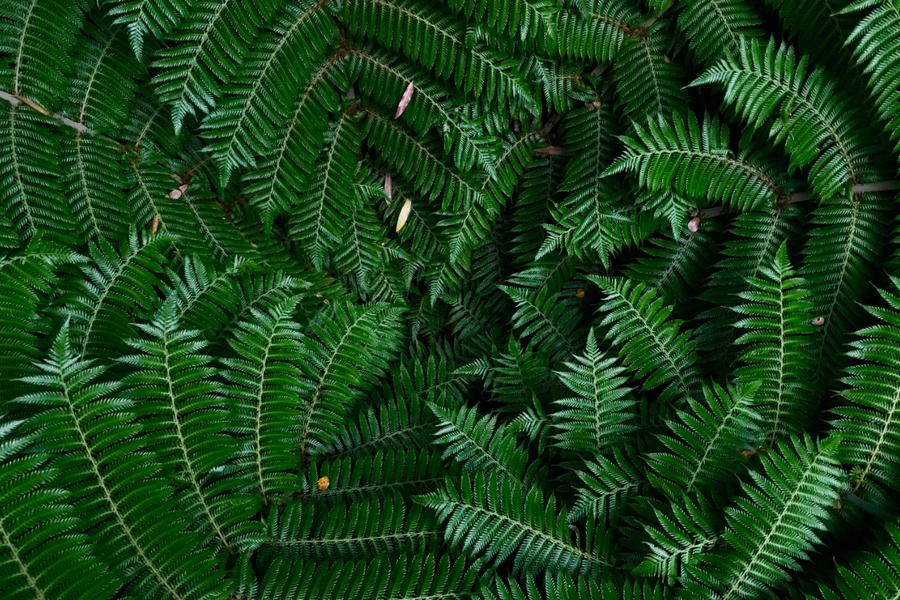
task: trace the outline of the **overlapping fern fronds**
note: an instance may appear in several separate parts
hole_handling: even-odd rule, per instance
[[[0,597],[16,599],[345,600],[620,600],[898,597],[900,461],[900,6],[896,0],[104,0],[0,0]]]

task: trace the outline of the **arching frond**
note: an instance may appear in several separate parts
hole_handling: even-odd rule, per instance
[[[466,94],[477,94],[489,101],[494,100],[502,107],[521,108],[536,114],[538,107],[532,91],[517,72],[516,61],[478,42],[470,43],[460,23],[442,11],[438,6],[421,3],[417,0],[351,0],[345,3],[343,18],[351,32],[371,38],[391,49],[400,50],[407,56],[443,79],[450,81]]]
[[[520,339],[528,339],[530,344],[546,352],[555,359],[576,354],[577,348],[575,343],[576,330],[581,317],[571,299],[562,298],[560,294],[549,295],[540,291],[535,294],[522,289],[508,286],[500,286],[501,290],[507,294],[515,303],[517,310],[512,316],[513,327],[517,330]]]
[[[896,491],[900,475],[900,372],[896,348],[900,334],[900,279],[892,278],[892,287],[881,291],[881,305],[866,308],[876,323],[858,331],[850,354],[857,362],[849,368],[843,381],[850,387],[841,393],[849,403],[834,409],[837,418],[833,423],[834,430],[843,440],[838,452],[838,459],[853,468],[852,492],[867,497],[888,509],[892,503],[888,499]]]
[[[299,456],[303,459],[322,454],[326,445],[334,442],[342,428],[343,421],[364,388],[370,387],[385,370],[389,359],[396,353],[401,337],[399,329],[400,310],[388,305],[351,306],[346,304],[334,304],[310,324],[310,329],[303,339],[299,356],[302,373],[300,396],[303,402],[302,415],[297,423],[300,435]]]
[[[266,544],[266,550],[298,556],[297,560],[318,559],[363,558],[371,554],[391,555],[403,553],[421,553],[434,548],[440,535],[431,512],[418,505],[409,505],[396,495],[387,495],[382,499],[358,500],[325,507],[302,501],[289,502],[281,511],[273,510],[270,514],[268,528],[271,539]]]
[[[636,455],[628,451],[613,447],[612,458],[600,456],[585,464],[585,468],[576,472],[581,482],[576,489],[576,497],[572,511],[569,515],[570,521],[580,521],[589,517],[601,524],[614,524],[625,507],[648,487]]]
[[[222,98],[203,122],[207,147],[219,167],[220,179],[223,184],[227,183],[235,169],[255,166],[257,158],[263,155],[273,142],[277,124],[288,117],[293,96],[303,85],[314,68],[321,60],[337,34],[335,26],[324,11],[323,3],[316,0],[291,0],[277,15],[264,34],[257,38],[229,85],[224,88]]]
[[[735,53],[739,50],[742,39],[758,38],[762,36],[762,18],[754,4],[745,0],[687,0],[677,20],[678,27],[684,34],[701,63],[706,64],[715,59],[722,58],[730,52]]]
[[[265,503],[279,495],[296,490],[296,476],[292,475],[299,465],[297,451],[299,436],[294,430],[294,425],[301,413],[296,403],[300,388],[300,369],[296,362],[301,350],[302,338],[299,328],[293,317],[298,300],[290,297],[270,307],[251,308],[246,318],[237,325],[228,341],[236,357],[222,359],[225,370],[222,375],[229,384],[225,391],[231,401],[231,413],[238,417],[233,428],[244,446],[236,462],[253,484],[256,492]]]
[[[22,103],[0,104],[0,150],[6,158],[0,164],[0,207],[6,217],[13,225],[19,238],[24,242],[39,232],[46,238],[72,243],[79,237],[71,228],[73,217],[61,184],[62,172],[59,154],[53,150],[61,145],[62,138],[50,123],[36,115],[32,110]]]
[[[684,575],[686,565],[696,557],[713,548],[720,540],[721,523],[718,512],[712,503],[701,495],[676,495],[670,507],[663,509],[654,508],[655,523],[646,529],[651,541],[646,541],[647,555],[634,570],[635,574],[667,579],[671,583],[676,581]]]
[[[178,599],[227,593],[222,570],[215,564],[212,553],[203,548],[202,538],[188,530],[189,525],[154,455],[144,446],[134,405],[122,398],[119,383],[100,380],[105,368],[79,358],[79,353],[70,341],[69,327],[67,322],[55,338],[48,358],[37,365],[41,373],[25,379],[36,390],[18,399],[39,412],[29,422],[29,429],[37,433],[39,442],[59,469],[54,484],[70,491],[77,510],[94,534],[98,554],[128,580],[129,587],[138,595],[162,595]],[[166,546],[158,545],[161,539],[166,539]]]
[[[250,203],[259,213],[266,230],[270,232],[275,218],[290,211],[296,203],[297,194],[306,193],[314,176],[319,176],[323,170],[315,168],[314,164],[325,142],[325,136],[321,135],[327,130],[329,117],[341,109],[341,101],[337,93],[347,86],[344,59],[340,53],[335,53],[314,70],[293,103],[288,115],[278,123],[274,142],[257,163],[257,167],[249,171],[244,178],[245,192],[250,195]],[[329,146],[336,143],[337,127],[329,140]],[[325,185],[316,185],[315,190],[326,189]],[[299,205],[305,209],[308,203],[304,202]]]
[[[0,537],[0,582],[7,597],[17,600],[21,599],[61,597],[90,599],[112,597],[121,583],[97,558],[88,538],[80,529],[81,524],[73,506],[67,501],[67,492],[52,485],[56,471],[49,467],[47,454],[33,451],[35,435],[18,436],[16,431],[22,422],[6,421],[0,428]]]
[[[655,191],[673,190],[681,194],[720,201],[744,211],[785,202],[786,196],[778,174],[770,172],[767,165],[760,165],[742,152],[735,155],[730,146],[729,129],[716,119],[704,114],[702,125],[692,113],[683,118],[677,114],[668,117],[660,116],[647,121],[646,125],[635,124],[633,134],[622,138],[626,146],[626,152],[605,171],[606,175],[627,171],[636,173],[641,184]]]
[[[168,469],[182,475],[185,508],[190,507],[189,517],[210,545],[233,551],[257,547],[263,541],[259,524],[251,520],[258,510],[258,497],[244,493],[247,483],[234,476],[223,482],[216,474],[237,457],[238,449],[235,439],[229,434],[228,411],[223,404],[223,396],[217,392],[212,357],[203,353],[205,346],[196,331],[179,329],[175,297],[162,304],[151,323],[136,325],[141,337],[127,341],[133,353],[119,358],[131,371],[123,379],[123,395],[135,401],[143,418],[146,445]]]
[[[464,470],[476,473],[483,471],[491,472],[516,481],[522,481],[528,467],[528,453],[517,444],[514,432],[509,425],[498,425],[496,416],[491,415],[483,416],[476,410],[465,406],[455,407],[444,407],[434,404],[428,405],[437,418],[435,443],[444,448],[443,457],[459,464]]]
[[[720,60],[691,85],[716,83],[724,87],[726,101],[737,110],[753,129],[757,129],[773,119],[769,135],[784,143],[793,163],[800,167],[809,166],[811,186],[824,199],[840,198],[850,186],[864,180],[872,172],[871,143],[865,134],[866,126],[859,113],[821,69],[812,70],[806,57],[798,58],[793,49],[772,39],[768,44],[743,39],[738,55]]]
[[[743,387],[721,387],[713,383],[703,387],[704,403],[694,399],[688,399],[689,411],[678,411],[677,418],[667,422],[667,431],[658,438],[666,451],[650,453],[647,457],[651,481],[671,499],[696,492],[708,492],[717,484],[721,484],[737,472],[743,459],[742,451],[755,451],[759,438],[760,416],[754,411],[758,385],[749,383]]]
[[[0,380],[5,382],[3,394],[12,399],[21,393],[22,385],[19,379],[29,373],[41,352],[40,338],[47,333],[40,319],[36,317],[39,308],[45,301],[57,279],[57,272],[62,266],[85,263],[84,257],[64,247],[43,241],[37,237],[32,239],[26,247],[19,251],[0,258]]]
[[[900,30],[900,8],[889,0],[880,1],[866,0],[858,0],[845,8],[843,12],[853,12],[870,9],[854,28],[847,38],[846,43],[852,47],[856,60],[865,70],[870,88],[875,96],[875,101],[890,139],[895,141],[895,153],[900,150],[900,90],[900,42],[896,33]]]
[[[430,491],[442,482],[447,471],[437,450],[403,449],[383,450],[375,450],[371,453],[323,460],[310,467],[306,477],[302,478],[299,491],[293,493],[293,497],[324,503],[376,498],[390,494],[401,493],[405,495]],[[323,477],[327,479],[327,486],[319,484]]]
[[[779,445],[774,452],[765,454],[761,460],[762,472],[743,486],[743,493],[726,512],[727,527],[723,535],[726,547],[701,555],[687,564],[687,587],[692,593],[726,599],[755,597],[781,587],[800,566],[800,562],[810,555],[819,539],[819,532],[827,526],[828,512],[845,481],[834,457],[838,441],[817,444],[808,438],[795,437]]]
[[[887,539],[880,540],[876,550],[864,553],[845,565],[838,565],[835,580],[832,585],[819,585],[823,600],[849,600],[862,597],[879,598],[889,598],[900,593],[900,534],[900,528],[895,524],[887,525]]]
[[[219,3],[201,3],[187,13],[187,17],[167,38],[168,45],[157,52],[153,63],[156,73],[152,81],[157,94],[162,101],[171,106],[172,119],[176,132],[180,131],[186,117],[205,113],[214,108],[221,93],[222,84],[229,82],[242,62],[260,27],[271,18],[279,4],[276,0],[266,0],[249,4],[226,0]]]
[[[644,381],[644,389],[650,389],[662,386],[665,398],[681,402],[698,394],[698,374],[694,365],[696,360],[694,344],[688,332],[680,332],[680,322],[669,319],[672,311],[651,287],[633,281],[605,277],[589,276],[590,280],[601,288],[607,297],[601,307],[602,316],[598,324],[606,339],[616,346],[617,352],[628,368]]]
[[[146,36],[161,40],[180,22],[190,5],[184,0],[107,0],[108,14],[115,18],[115,23],[126,26],[129,40],[134,53],[138,59],[142,59]]]
[[[90,261],[80,267],[83,277],[78,286],[66,300],[63,311],[72,324],[71,335],[80,353],[86,356],[113,353],[124,348],[124,340],[134,337],[130,323],[147,319],[153,312],[159,300],[159,292],[166,284],[165,273],[171,241],[171,237],[160,234],[155,236],[140,236],[133,230],[118,250],[104,239],[91,244],[89,250]]]
[[[83,17],[79,3],[63,0],[4,0],[0,6],[0,56],[4,67],[0,76],[0,89],[9,94],[28,98],[47,108],[53,108],[55,102],[65,90],[66,76],[70,70],[73,44]]]
[[[356,157],[363,139],[363,134],[352,117],[344,114],[325,135],[325,148],[318,162],[317,172],[313,174],[302,192],[304,199],[296,211],[291,226],[291,236],[300,242],[316,267],[322,268],[330,251],[338,244],[344,224],[362,202],[355,186],[362,181],[358,170]]]
[[[419,497],[418,501],[425,506],[436,511],[438,520],[445,525],[445,536],[452,546],[460,548],[470,555],[499,564],[512,557],[514,571],[530,573],[550,567],[555,571],[586,573],[602,569],[607,563],[604,559],[590,551],[584,550],[572,542],[565,509],[559,510],[554,496],[545,497],[538,488],[525,488],[510,479],[480,472],[472,478],[464,474],[458,484],[449,479],[442,490]],[[492,531],[491,540],[476,534],[484,531]]]
[[[327,597],[336,600],[373,600],[377,599],[410,600],[417,598],[464,598],[476,591],[480,567],[447,554],[419,553],[392,557],[379,557],[372,560],[332,561],[323,562],[299,561],[293,558],[275,558],[262,583],[259,600],[278,600],[288,595],[299,600],[314,600]]]

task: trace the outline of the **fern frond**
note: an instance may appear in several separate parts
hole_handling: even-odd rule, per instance
[[[857,63],[861,65],[868,76],[870,88],[875,97],[875,102],[890,139],[895,141],[895,153],[900,151],[900,90],[900,42],[897,35],[900,30],[900,8],[889,0],[874,2],[867,0],[860,0],[849,5],[841,12],[853,12],[870,9],[847,37],[846,44],[851,46]]]
[[[451,154],[457,167],[464,172],[477,166],[489,175],[493,175],[497,152],[496,141],[484,132],[478,123],[467,117],[455,101],[452,92],[431,81],[428,75],[379,50],[366,48],[351,48],[349,54],[353,81],[367,94],[371,95],[374,101],[383,103],[386,110],[395,109],[396,99],[401,97],[411,83],[414,87],[414,95],[400,119],[421,135],[432,129],[443,137],[445,153]],[[384,99],[390,99],[390,104],[384,103]]]
[[[528,453],[517,444],[514,432],[509,425],[499,424],[495,415],[482,416],[476,409],[463,406],[455,407],[443,407],[432,403],[428,406],[438,419],[435,434],[435,444],[444,447],[443,458],[456,462],[465,470],[473,473],[489,472],[521,482],[525,477],[529,461]]]
[[[63,112],[79,126],[62,140],[64,149],[62,162],[66,190],[73,213],[80,226],[81,237],[86,240],[100,235],[110,240],[119,240],[131,223],[130,212],[125,202],[124,163],[121,148],[109,138],[98,134],[114,134],[125,124],[136,87],[135,79],[141,75],[142,66],[134,60],[119,33],[97,26],[88,26],[83,34],[83,39],[74,67],[77,73],[68,89]]]
[[[617,55],[628,37],[634,35],[642,20],[642,15],[634,3],[626,0],[579,0],[575,3],[577,10],[564,10],[559,13],[558,32],[555,45],[551,39],[550,44],[564,58],[589,59],[598,62],[609,62]]]
[[[268,570],[261,586],[260,600],[277,600],[288,597],[304,600],[327,598],[335,600],[414,600],[418,598],[463,598],[474,597],[481,570],[480,566],[447,554],[421,553],[394,557],[380,556],[370,560],[316,562],[297,560],[293,558],[276,558]]]
[[[778,176],[742,153],[735,155],[730,146],[730,130],[715,118],[704,114],[702,125],[691,112],[684,118],[677,114],[648,120],[645,125],[634,123],[634,133],[622,138],[626,146],[626,152],[606,170],[604,176],[626,171],[637,174],[640,184],[654,191],[666,191],[672,188],[677,193],[719,201],[743,211],[784,203],[787,198]]]
[[[516,109],[521,108],[535,115],[539,113],[539,107],[532,91],[517,71],[517,61],[479,43],[470,41],[459,23],[434,5],[423,4],[415,0],[349,0],[345,5],[342,17],[350,32],[371,38],[390,49],[398,50],[442,79],[450,81],[466,95],[480,95],[486,101],[495,101],[502,108]]]
[[[143,58],[143,51],[147,36],[160,40],[164,39],[168,33],[178,25],[191,7],[185,0],[107,0],[105,4],[110,7],[106,10],[109,15],[115,18],[114,24],[125,25],[132,50],[138,59]]]
[[[813,226],[803,250],[804,262],[800,275],[806,280],[813,304],[813,314],[825,321],[819,326],[817,352],[814,361],[818,366],[818,375],[820,387],[833,381],[842,365],[840,358],[846,350],[846,336],[855,329],[864,311],[859,303],[865,296],[875,268],[884,251],[888,224],[886,216],[891,200],[872,194],[864,194],[855,201],[838,205],[822,205],[813,213],[811,221]]]
[[[292,316],[297,304],[297,299],[288,298],[268,308],[261,309],[251,308],[247,318],[238,324],[228,340],[235,356],[223,359],[224,371],[222,375],[229,384],[226,392],[231,402],[231,412],[236,417],[233,429],[245,448],[236,463],[252,481],[264,504],[278,495],[287,493],[296,489],[296,477],[292,473],[299,465],[297,454],[299,436],[292,430],[300,412],[294,401],[300,389],[300,370],[294,359],[300,354],[302,340],[300,331]]]
[[[142,337],[127,341],[134,353],[118,358],[130,371],[123,379],[123,394],[139,406],[146,442],[167,470],[180,474],[184,481],[185,505],[190,507],[191,518],[209,542],[231,551],[253,549],[262,542],[262,530],[251,519],[259,509],[259,499],[242,492],[247,484],[236,476],[224,481],[215,474],[236,458],[238,449],[235,439],[229,434],[228,411],[223,404],[223,396],[217,393],[211,356],[203,354],[205,343],[199,339],[199,332],[179,329],[176,299],[171,297],[158,310],[152,322],[136,325]]]
[[[766,424],[766,442],[769,446],[777,439],[801,429],[811,410],[808,399],[811,391],[810,380],[814,372],[813,357],[813,344],[812,307],[805,281],[796,276],[788,257],[784,242],[777,251],[772,265],[761,267],[759,276],[749,280],[750,289],[737,295],[743,302],[732,308],[742,317],[734,326],[743,332],[734,342],[744,348],[739,354],[742,365],[735,373],[739,382],[750,384],[762,383],[755,395],[754,408]]]
[[[336,456],[365,454],[379,449],[424,448],[429,447],[433,439],[435,416],[428,407],[427,402],[443,405],[459,404],[463,402],[461,389],[466,379],[454,371],[452,359],[440,351],[435,351],[422,360],[415,358],[404,358],[393,369],[393,381],[383,386],[380,400],[359,414],[352,423],[346,423],[337,440],[329,447],[329,451]]]
[[[113,143],[103,138],[75,132],[70,138],[62,140],[66,148],[62,162],[65,174],[66,193],[82,239],[92,239],[98,237],[117,241],[128,228],[130,217],[124,194],[124,166],[121,155]]]
[[[643,474],[643,467],[639,464],[637,455],[628,450],[614,447],[610,458],[600,455],[585,463],[584,468],[575,472],[581,481],[576,488],[576,498],[568,519],[574,523],[589,518],[600,524],[614,525],[625,507],[634,499],[645,491],[648,486]]]
[[[102,354],[107,356],[123,348],[124,340],[134,337],[130,323],[146,319],[153,313],[159,298],[159,292],[166,284],[165,275],[172,238],[161,234],[154,236],[140,236],[133,229],[118,250],[104,239],[91,243],[89,250],[90,262],[80,267],[84,278],[80,285],[66,301],[63,312],[71,321],[72,337],[82,355]]]
[[[887,536],[880,540],[876,550],[859,555],[847,564],[837,566],[837,575],[832,586],[819,585],[823,600],[851,600],[857,598],[890,598],[900,593],[900,527],[896,523],[887,525]]]
[[[4,420],[0,428],[0,534],[0,583],[6,597],[15,600],[50,597],[81,599],[113,597],[121,582],[97,558],[88,537],[80,529],[81,523],[65,492],[54,485],[55,472],[48,464],[48,455],[34,449],[35,435],[18,436],[16,431],[22,422]]]
[[[562,298],[560,294],[530,293],[526,290],[508,286],[498,287],[511,298],[516,305],[516,310],[512,317],[513,327],[517,330],[520,339],[528,339],[530,344],[549,354],[554,360],[577,353],[576,332],[581,316],[571,299]]]
[[[185,327],[202,331],[206,338],[215,341],[245,319],[251,319],[254,311],[267,311],[296,294],[309,283],[283,273],[264,268],[250,261],[236,259],[228,268],[217,268],[195,256],[189,256],[184,260],[182,273],[175,280],[169,293],[178,297],[178,319]]]
[[[545,35],[552,39],[555,35],[556,16],[559,9],[557,0],[516,0],[509,2],[505,0],[451,0],[447,3],[451,9],[464,15],[467,19],[485,23],[500,35],[505,35],[525,41],[540,35]]]
[[[62,246],[42,241],[38,235],[21,251],[0,258],[0,380],[5,381],[3,395],[8,398],[16,397],[20,393],[22,385],[19,379],[29,373],[41,350],[40,338],[46,335],[45,324],[37,316],[39,307],[43,305],[57,279],[57,272],[62,266],[82,264],[86,258]]]
[[[144,445],[133,404],[121,397],[119,382],[100,379],[106,369],[79,358],[79,353],[70,342],[69,326],[67,322],[55,337],[48,358],[36,365],[41,372],[24,380],[39,389],[17,400],[38,412],[28,423],[39,436],[38,443],[47,451],[58,470],[55,484],[69,491],[97,546],[97,553],[129,581],[129,586],[136,595],[152,596],[161,595],[178,599],[228,594],[222,570],[216,565],[212,554],[203,548],[202,537],[188,531],[189,525],[163,476],[162,467]]]
[[[535,400],[551,397],[551,382],[552,378],[548,359],[545,354],[525,348],[514,336],[510,336],[505,350],[491,358],[490,363],[482,360],[478,360],[457,369],[456,373],[469,376],[483,378],[486,385],[494,395],[495,399],[502,404],[501,411],[508,412],[516,412],[531,406]]]
[[[393,252],[401,253],[395,245],[386,245],[387,229],[371,205],[364,204],[357,207],[343,225],[343,234],[338,246],[334,260],[338,270],[351,278],[351,287],[357,291],[361,298],[376,301],[397,301],[403,298],[409,287],[408,279],[405,274],[395,277],[388,265]],[[359,185],[356,189],[357,195],[361,196],[372,191]]]
[[[694,294],[704,279],[712,257],[716,255],[717,246],[715,236],[717,228],[716,223],[708,221],[702,224],[701,230],[695,233],[684,233],[686,228],[680,228],[677,237],[672,237],[665,232],[651,238],[642,248],[642,255],[629,262],[625,275],[632,280],[646,283],[656,289],[667,303],[675,303]]]
[[[320,461],[310,468],[306,476],[301,479],[299,491],[295,491],[292,495],[297,498],[325,503],[345,500],[352,501],[401,493],[405,495],[430,491],[445,478],[447,471],[437,451],[416,449],[387,449],[357,456],[346,456]],[[328,487],[320,490],[319,482],[322,477],[327,477]]]
[[[300,242],[316,267],[323,268],[330,250],[334,249],[340,239],[346,221],[362,203],[355,186],[362,181],[357,164],[357,156],[364,135],[352,117],[344,114],[325,135],[325,149],[307,186],[301,191],[305,199],[299,206],[292,219],[290,233],[292,238]]]
[[[195,177],[177,200],[173,202],[166,201],[161,205],[166,207],[161,214],[163,219],[167,220],[168,228],[177,238],[178,247],[183,251],[200,255],[221,263],[228,263],[239,257],[257,258],[258,256],[251,242],[237,226],[232,219],[236,211],[231,211],[231,215],[227,214],[214,191],[208,187],[209,182]]]
[[[702,323],[697,328],[698,347],[705,356],[709,356],[714,364],[728,364],[733,347],[732,343],[738,332],[733,326],[739,317],[730,307],[739,302],[738,294],[749,289],[748,282],[759,277],[763,267],[774,263],[776,252],[783,242],[797,232],[803,212],[799,205],[793,204],[782,209],[774,208],[767,211],[755,211],[738,215],[731,223],[718,260],[700,297],[714,306],[701,314]]]
[[[298,501],[289,502],[280,510],[271,511],[268,524],[268,531],[271,538],[266,544],[266,550],[271,549],[280,554],[288,554],[308,559],[363,558],[374,554],[389,555],[404,553],[423,553],[435,546],[440,534],[432,514],[418,505],[409,505],[399,496],[391,494],[381,498],[341,503],[324,508],[308,502]]]
[[[62,171],[59,154],[53,150],[62,143],[62,139],[46,120],[42,119],[24,104],[8,104],[3,103],[0,107],[0,149],[6,158],[0,165],[0,207],[13,225],[23,243],[40,231],[46,238],[71,243],[78,239],[71,227],[73,217],[61,185]]]
[[[717,484],[721,485],[737,471],[736,467],[742,462],[742,450],[755,451],[761,423],[755,407],[758,384],[722,387],[712,383],[703,387],[704,402],[688,398],[689,411],[678,410],[678,417],[667,422],[667,432],[658,437],[666,451],[651,453],[647,456],[651,482],[671,499],[696,492],[710,492]]]
[[[484,203],[484,189],[469,178],[458,173],[435,151],[397,124],[379,113],[368,111],[365,126],[367,141],[370,145],[378,149],[379,156],[396,169],[417,191],[430,200],[440,199],[441,205],[448,208]]]
[[[248,4],[226,0],[219,3],[201,3],[188,10],[186,17],[172,33],[166,36],[167,45],[158,51],[152,64],[156,71],[152,83],[159,98],[171,107],[172,120],[176,132],[180,131],[186,117],[209,112],[220,98],[222,83],[227,84],[243,60],[260,27],[270,19],[280,4],[275,0],[265,0]]]
[[[418,502],[436,511],[438,519],[445,527],[445,537],[453,547],[460,548],[470,555],[499,565],[512,556],[514,572],[532,573],[546,568],[574,573],[587,573],[601,570],[608,564],[603,558],[574,544],[567,523],[566,508],[558,509],[556,499],[552,496],[547,497],[537,488],[523,488],[521,484],[495,474],[479,472],[473,477],[464,474],[458,484],[449,479],[441,490],[418,497]]]
[[[647,528],[647,533],[650,538],[646,543],[648,554],[633,570],[634,574],[666,579],[672,584],[684,575],[686,565],[696,557],[713,548],[720,540],[720,517],[714,505],[702,495],[676,495],[669,509],[663,510],[654,507],[655,523]]]
[[[608,266],[611,254],[642,242],[657,226],[643,214],[635,212],[633,204],[622,201],[623,191],[603,175],[618,150],[614,134],[616,126],[608,103],[603,100],[596,100],[574,110],[565,117],[565,146],[576,155],[567,163],[560,191],[568,194],[564,203],[549,208],[555,223],[545,225],[548,235],[537,254],[538,259],[559,248],[569,254],[579,257],[598,255],[604,266]]]
[[[696,595],[725,599],[754,598],[780,588],[810,555],[819,540],[819,532],[827,527],[828,511],[846,481],[834,458],[838,440],[817,444],[809,438],[794,437],[778,445],[774,451],[763,455],[761,461],[762,470],[743,486],[743,493],[726,512],[727,527],[722,537],[727,547],[700,556],[686,565],[686,588]]]
[[[900,371],[896,349],[900,335],[900,278],[892,278],[892,287],[880,291],[883,304],[865,309],[875,320],[875,324],[860,329],[849,353],[858,362],[847,369],[843,382],[850,387],[841,393],[848,403],[834,409],[837,418],[832,425],[843,441],[837,455],[841,462],[853,467],[852,493],[863,495],[887,507],[900,479]]]
[[[559,399],[554,404],[558,409],[552,414],[555,444],[562,449],[583,453],[588,456],[595,456],[606,448],[621,444],[636,427],[632,422],[635,416],[635,401],[630,395],[631,389],[626,385],[627,377],[623,376],[624,368],[617,365],[615,359],[607,357],[597,346],[592,328],[588,334],[584,355],[574,356],[574,361],[565,363],[566,370],[557,373],[560,380],[575,396]]]
[[[700,62],[706,65],[714,59],[723,58],[727,53],[738,53],[742,39],[760,38],[763,34],[761,16],[754,5],[744,0],[687,0],[677,20],[678,27],[684,34]]]
[[[4,67],[0,76],[0,89],[14,96],[26,97],[49,109],[55,108],[54,103],[65,90],[66,78],[71,66],[72,48],[75,42],[76,34],[84,17],[79,3],[62,0],[4,0],[0,5],[0,58]]]
[[[682,67],[667,58],[667,53],[672,43],[663,22],[658,21],[648,27],[642,24],[625,42],[613,61],[613,77],[616,84],[616,92],[623,106],[625,116],[633,120],[643,120],[661,113],[668,114],[681,111],[688,100],[684,88]]]
[[[753,129],[758,129],[774,118],[769,135],[784,143],[793,163],[800,167],[810,167],[809,177],[813,190],[823,199],[837,199],[852,185],[862,182],[873,169],[870,155],[871,145],[865,134],[866,126],[859,113],[821,69],[811,70],[807,57],[797,58],[793,49],[772,39],[765,45],[755,40],[742,40],[739,54],[720,60],[691,85],[718,84],[725,88],[725,101],[735,108]]]
[[[326,140],[322,133],[328,130],[328,119],[342,108],[339,93],[347,86],[344,59],[340,53],[335,53],[318,66],[294,100],[289,117],[279,122],[274,141],[262,156],[255,169],[250,170],[243,179],[246,193],[251,196],[249,201],[258,211],[266,230],[270,232],[275,218],[290,211],[298,194],[304,193],[314,175],[321,173],[322,169],[313,167]],[[336,142],[332,136],[331,143]]]
[[[302,87],[316,64],[320,63],[337,34],[336,27],[319,0],[292,0],[278,14],[265,33],[258,37],[215,108],[203,121],[204,137],[208,141],[206,148],[217,162],[221,183],[226,185],[235,169],[255,166],[257,158],[263,155],[272,145],[277,124],[288,117],[293,97]]]
[[[665,398],[680,401],[697,396],[699,379],[695,364],[695,348],[689,332],[679,332],[681,323],[670,319],[672,308],[664,303],[656,291],[645,284],[622,279],[593,276],[587,277],[606,294],[605,301],[600,308],[602,315],[599,325],[606,339],[613,344],[626,366],[644,381],[644,390],[664,386],[662,391]]]
[[[298,425],[300,434],[299,455],[304,460],[323,453],[327,445],[333,443],[342,429],[343,420],[360,395],[360,391],[370,386],[387,369],[387,362],[397,351],[401,338],[399,327],[400,310],[387,305],[352,306],[345,304],[334,304],[310,324],[309,330],[304,337],[299,357],[302,373],[300,396],[304,403]]]

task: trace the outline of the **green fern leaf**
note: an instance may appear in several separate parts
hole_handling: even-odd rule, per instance
[[[833,504],[845,482],[834,457],[838,441],[831,441],[818,445],[807,438],[793,438],[779,445],[774,452],[763,455],[761,472],[753,477],[754,482],[744,484],[744,493],[726,510],[727,528],[723,536],[727,548],[710,552],[687,564],[686,586],[691,593],[725,599],[754,598],[780,588],[800,566],[800,562],[808,557],[819,539],[818,531],[825,529],[829,515],[828,508]]]
[[[536,488],[525,488],[509,479],[479,472],[474,478],[464,475],[459,483],[447,481],[443,490],[418,497],[418,502],[436,511],[439,521],[445,524],[445,536],[452,546],[461,548],[469,554],[499,564],[513,556],[513,569],[517,572],[531,573],[549,566],[555,571],[586,573],[601,569],[608,564],[604,559],[572,543],[565,509],[558,511],[555,497],[546,497]],[[483,534],[491,531],[490,540]]]
[[[606,301],[601,307],[602,316],[599,325],[606,339],[615,346],[624,363],[639,378],[644,379],[644,389],[650,389],[663,386],[663,397],[681,401],[697,396],[698,388],[698,374],[694,365],[696,360],[694,344],[688,332],[680,332],[680,322],[668,320],[673,308],[666,305],[656,292],[644,284],[627,280],[593,276],[588,279],[599,286],[606,295]]]
[[[880,291],[884,305],[866,309],[876,319],[875,324],[858,330],[850,355],[859,362],[850,367],[843,381],[850,387],[842,392],[849,403],[833,409],[837,417],[832,426],[844,439],[837,456],[842,462],[855,468],[851,492],[866,496],[888,508],[892,505],[888,499],[896,488],[900,472],[900,372],[896,347],[900,329],[900,279],[893,278],[891,288]]]
[[[624,368],[617,365],[615,359],[608,358],[601,352],[596,343],[593,330],[589,330],[584,354],[565,364],[567,370],[556,373],[561,381],[575,396],[557,400],[554,405],[559,408],[553,413],[553,425],[557,432],[554,436],[556,445],[563,449],[579,452],[589,456],[602,452],[606,448],[622,443],[636,428],[633,423],[635,402],[630,396],[631,389],[626,386],[627,377],[623,376]]]

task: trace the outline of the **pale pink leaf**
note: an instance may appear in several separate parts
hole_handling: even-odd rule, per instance
[[[408,85],[401,98],[398,104],[395,116],[395,120],[396,119],[400,118],[405,111],[411,101],[415,88],[412,80]]]
[[[171,190],[168,194],[168,198],[175,200],[179,199],[187,189],[188,185],[187,183],[182,183],[178,188]]]
[[[384,191],[385,195],[389,200],[392,199],[392,178],[390,173],[385,175],[384,182]]]

